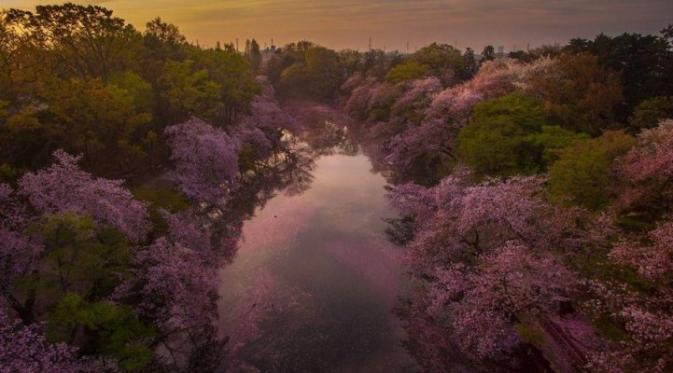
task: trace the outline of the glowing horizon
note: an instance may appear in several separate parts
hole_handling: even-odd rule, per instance
[[[140,2],[129,0],[72,1],[81,4],[97,4],[113,10],[115,14],[142,30],[146,22],[156,17],[177,25],[188,40],[205,45],[234,42],[238,38],[241,46],[246,38],[256,38],[262,46],[270,44],[272,38],[277,46],[299,40],[309,40],[336,49],[366,49],[371,36],[373,47],[391,50],[410,51],[434,41],[452,44],[460,48],[470,46],[479,51],[485,45],[504,46],[506,50],[565,42],[574,37],[592,37],[599,33],[616,34],[626,32],[657,33],[673,20],[673,1],[667,0],[550,0],[415,0],[374,0],[370,1],[348,0],[337,1],[329,0],[195,0],[188,3],[176,0],[148,0]],[[56,1],[14,0],[0,0],[0,8],[12,8],[33,9],[35,5],[61,3]]]

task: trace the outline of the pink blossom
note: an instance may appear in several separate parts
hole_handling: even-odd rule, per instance
[[[72,156],[58,149],[54,154],[56,161],[53,165],[46,169],[24,175],[19,181],[19,194],[28,198],[32,206],[42,213],[52,213],[66,211],[73,211],[90,215],[97,222],[110,225],[123,233],[131,240],[137,242],[143,240],[150,228],[146,206],[142,203],[133,199],[132,193],[123,187],[123,181],[95,178],[90,174],[81,170],[76,164],[81,157]]]
[[[391,109],[394,115],[400,117],[405,117],[413,122],[417,122],[423,117],[422,113],[428,105],[434,95],[441,91],[442,87],[441,82],[435,77],[428,77],[428,78],[416,80],[406,83],[404,94],[395,101]]]
[[[77,358],[77,350],[63,343],[53,344],[49,343],[41,332],[39,325],[34,324],[26,326],[9,318],[0,307],[0,372],[19,372],[32,373],[53,372],[76,373],[114,371],[115,365],[111,362],[105,362],[92,359]]]
[[[472,271],[459,263],[446,270],[439,269],[436,273],[438,279],[429,295],[434,299],[431,311],[436,314],[446,313],[458,345],[467,353],[472,354],[479,358],[493,357],[500,353],[509,351],[519,340],[515,331],[512,319],[524,315],[535,318],[539,313],[550,312],[559,298],[566,296],[573,287],[574,281],[573,276],[551,256],[534,254],[529,247],[515,241],[509,241],[499,248],[490,253],[481,256],[476,270]]]
[[[140,251],[137,255],[138,262],[144,269],[138,274],[140,278],[142,300],[138,307],[143,314],[153,317],[164,332],[176,331],[209,325],[216,316],[214,302],[217,286],[217,273],[212,261],[212,257],[188,248],[177,242],[171,242],[165,238],[159,238],[150,246]]]
[[[617,159],[615,163],[617,170],[625,180],[628,186],[619,195],[619,206],[628,208],[643,200],[652,197],[656,199],[669,199],[673,198],[666,185],[673,180],[673,120],[663,121],[658,127],[643,131],[638,137],[639,143],[623,157]]]
[[[283,110],[276,99],[273,86],[264,79],[257,79],[263,88],[259,95],[254,96],[250,103],[250,114],[242,118],[241,123],[244,126],[250,126],[258,128],[278,130],[279,129],[293,129],[295,126],[294,119]]]
[[[673,340],[673,322],[669,315],[661,313],[653,313],[636,306],[630,306],[621,311],[621,316],[626,319],[625,329],[635,338],[637,343],[651,343],[649,342],[660,343]]]
[[[434,263],[443,263],[453,256],[472,255],[489,251],[512,239],[523,241],[535,247],[544,248],[559,244],[565,239],[564,215],[558,215],[556,210],[544,201],[541,197],[543,179],[534,177],[514,178],[504,181],[488,181],[473,186],[469,185],[469,174],[461,171],[456,175],[448,177],[437,186],[426,190],[408,185],[404,186],[392,194],[394,205],[402,208],[403,212],[413,215],[417,215],[420,226],[416,239],[410,244],[411,251],[410,258],[423,268]]]
[[[27,275],[36,263],[43,248],[41,244],[36,240],[8,230],[4,228],[0,227],[0,263],[0,287],[3,292],[9,288],[13,280],[20,276]]]
[[[235,188],[238,177],[238,153],[240,146],[239,141],[229,136],[225,131],[215,128],[203,121],[196,118],[193,118],[186,122],[166,128],[165,132],[168,137],[172,152],[172,158],[176,166],[174,176],[183,192],[192,199],[213,204],[221,204],[226,201],[230,191]]]
[[[350,93],[364,82],[365,78],[364,78],[362,73],[358,72],[356,72],[350,76],[342,85],[340,88],[342,92]]]
[[[427,166],[436,160],[438,164],[448,164],[455,160],[453,140],[454,141],[457,131],[456,127],[436,120],[434,121],[426,121],[417,126],[413,125],[409,127],[404,131],[392,137],[385,146],[389,151],[385,159],[389,166],[398,172],[407,173],[412,171],[418,162],[421,162]]]
[[[195,251],[204,253],[204,255],[208,255],[213,248],[211,244],[211,233],[209,229],[205,227],[205,224],[201,223],[197,217],[186,213],[172,214],[162,210],[162,214],[168,224],[168,234],[171,240],[183,246],[191,249]]]
[[[647,278],[655,280],[668,275],[673,269],[673,222],[668,222],[663,224],[656,229],[648,233],[648,237],[652,245],[642,245],[636,242],[626,241],[616,245],[611,251],[610,256],[616,262],[634,267],[642,275]]]
[[[0,183],[0,202],[1,202],[9,198],[10,194],[14,191],[13,190],[8,184],[4,183]]]
[[[525,88],[529,77],[534,72],[546,68],[553,63],[550,59],[543,58],[528,64],[522,63],[509,59],[490,61],[483,65],[473,79],[459,85],[447,88],[436,96],[429,107],[427,113],[429,118],[464,118],[474,105],[481,101],[502,96],[507,94],[518,88]]]

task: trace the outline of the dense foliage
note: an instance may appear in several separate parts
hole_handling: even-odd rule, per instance
[[[81,163],[84,168],[101,175],[131,177],[138,176],[168,161],[163,134],[165,127],[196,115],[222,126],[231,125],[248,111],[250,101],[260,88],[255,82],[249,56],[240,55],[232,47],[205,49],[187,43],[176,27],[156,19],[148,23],[143,34],[103,7],[66,4],[55,6],[38,6],[34,12],[12,9],[0,12],[0,136],[0,158],[7,168],[20,171],[46,165],[52,152],[57,149],[83,155]]]

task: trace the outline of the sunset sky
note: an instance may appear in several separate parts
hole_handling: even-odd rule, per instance
[[[565,42],[573,36],[591,37],[600,32],[612,34],[627,32],[655,33],[673,21],[673,0],[384,0],[241,0],[98,0],[94,1],[72,1],[76,3],[95,3],[113,9],[115,13],[141,29],[148,20],[157,16],[177,25],[189,40],[211,45],[218,41],[226,42],[253,37],[257,38],[262,45],[270,43],[271,37],[279,45],[302,39],[308,39],[333,48],[366,48],[371,35],[373,47],[405,51],[408,41],[410,51],[433,41],[450,43],[462,48],[469,46],[480,50],[485,44],[502,45],[508,50],[514,47],[525,48],[529,42],[532,47],[545,43]],[[0,8],[16,7],[29,9],[38,4],[50,4],[56,1],[0,0]]]

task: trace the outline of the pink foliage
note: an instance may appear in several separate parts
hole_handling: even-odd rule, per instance
[[[361,85],[365,80],[365,79],[362,73],[358,72],[357,72],[353,74],[341,85],[340,90],[346,93],[350,94],[356,88]]]
[[[138,253],[137,258],[140,265],[144,268],[142,272],[138,274],[140,278],[142,300],[139,306],[141,313],[152,316],[163,332],[175,332],[207,325],[216,317],[216,313],[213,300],[216,296],[217,280],[217,273],[212,261],[212,257],[206,254],[186,247],[180,243],[163,237],[158,239],[151,245]]]
[[[544,69],[553,62],[549,59],[540,59],[529,64],[525,64],[509,59],[485,62],[473,79],[459,85],[448,88],[436,95],[428,109],[427,114],[429,118],[449,118],[460,119],[465,117],[476,103],[489,99],[505,95],[518,88],[524,88],[531,73]]]
[[[408,112],[422,112],[429,104],[433,96],[442,90],[441,82],[435,77],[430,77],[423,79],[415,80],[408,83],[404,90],[404,94],[395,101],[391,109],[396,115],[408,115]]]
[[[656,128],[645,130],[638,136],[639,142],[635,147],[624,156],[615,161],[616,167],[628,185],[621,193],[619,200],[621,207],[628,207],[641,200],[648,198],[673,198],[669,190],[665,186],[673,180],[673,121],[669,120],[663,122]]]
[[[163,332],[169,333],[198,328],[206,327],[217,317],[215,303],[218,281],[217,271],[218,261],[211,242],[211,232],[196,217],[185,213],[173,214],[161,211],[168,224],[168,231],[166,236],[158,238],[149,246],[139,250],[135,257],[139,265],[138,282],[141,286],[140,293],[142,299],[138,307],[140,313],[152,317]],[[118,296],[122,296],[133,288],[127,285]]]
[[[9,198],[9,197],[13,191],[13,190],[9,185],[4,183],[0,183],[0,202],[2,202]]]
[[[549,312],[560,298],[568,294],[574,283],[573,276],[551,256],[534,254],[529,247],[515,241],[510,241],[494,251],[480,256],[478,265],[472,270],[461,264],[455,264],[446,269],[439,269],[435,272],[437,279],[429,295],[432,300],[431,312],[440,320],[446,318],[449,322],[457,344],[466,352],[479,358],[494,357],[498,354],[510,350],[519,340],[514,328],[513,320],[520,316],[533,317],[542,312]]]
[[[643,371],[659,373],[669,372],[673,364],[673,354],[670,349],[670,345],[673,340],[673,323],[670,312],[648,310],[640,305],[633,304],[623,308],[618,314],[624,324],[625,329],[629,334],[629,338],[617,344],[612,344],[610,348],[599,350],[591,355],[588,367],[593,371],[600,371],[620,373],[639,370]]]
[[[378,82],[374,84],[369,97],[367,101],[367,105],[366,109],[368,113],[378,108],[386,108],[391,106],[399,96],[399,91],[395,85],[385,82]]]
[[[172,158],[176,165],[175,178],[183,192],[192,199],[213,204],[220,204],[224,202],[232,189],[236,187],[238,176],[238,153],[240,144],[238,140],[228,135],[225,131],[216,128],[197,118],[193,118],[186,122],[166,128],[165,132],[168,137],[172,152]]]
[[[386,162],[397,171],[411,171],[415,163],[422,160],[427,165],[431,159],[438,159],[443,158],[454,159],[454,146],[453,141],[457,132],[455,128],[447,124],[436,120],[434,121],[427,121],[418,126],[413,126],[398,134],[391,138],[385,147],[390,150],[385,158]]]
[[[422,79],[414,80],[409,83],[409,87],[406,89],[404,94],[397,100],[396,104],[405,106],[412,102],[413,102],[422,97],[430,97],[439,92],[442,88],[440,80],[432,76]]]
[[[443,262],[454,256],[459,257],[468,253],[481,253],[498,247],[508,240],[517,239],[535,247],[544,248],[560,242],[564,237],[564,230],[563,216],[558,215],[555,209],[546,203],[540,196],[543,180],[535,177],[515,178],[500,182],[488,181],[470,187],[467,179],[468,174],[460,170],[457,175],[448,177],[435,187],[427,189],[406,185],[393,194],[393,204],[400,207],[407,213],[418,216],[419,232],[415,240],[410,244],[412,262],[418,261],[422,268],[430,263]]]
[[[493,234],[498,235],[503,234],[535,244],[555,238],[547,231],[540,231],[541,225],[546,223],[546,211],[549,207],[539,196],[544,180],[537,178],[512,178],[502,182],[488,182],[468,188],[460,202],[460,212],[455,223],[459,235],[466,235],[486,227]]]
[[[380,82],[372,78],[364,79],[360,76],[354,76],[348,81],[346,92],[351,92],[344,106],[344,111],[358,120],[364,120],[370,123],[384,121],[371,127],[370,132],[375,134],[374,138],[384,137],[381,159],[385,160],[386,167],[400,174],[402,181],[415,172],[421,174],[443,174],[449,170],[455,162],[455,142],[458,132],[466,124],[473,107],[479,102],[505,95],[519,88],[525,88],[531,74],[545,68],[553,63],[551,59],[540,59],[527,65],[508,59],[486,62],[473,79],[458,85],[444,89],[437,78],[431,77],[393,85],[387,82]]]
[[[486,254],[482,259],[482,263],[479,269],[479,276],[474,282],[478,294],[489,294],[496,299],[489,304],[504,308],[510,314],[537,312],[544,310],[550,310],[560,299],[564,299],[569,294],[575,283],[573,275],[551,255],[535,253],[533,249],[517,241],[510,241],[492,253]],[[478,289],[489,289],[484,291]]]
[[[566,246],[567,231],[573,229],[567,220],[568,216],[561,214],[542,198],[544,179],[536,177],[519,177],[502,181],[489,179],[474,186],[471,174],[466,169],[457,168],[455,173],[431,188],[424,188],[411,184],[400,186],[391,195],[393,204],[405,215],[414,216],[417,224],[416,236],[408,246],[412,273],[419,278],[432,279],[415,306],[426,304],[424,311],[416,310],[410,325],[424,325],[428,328],[443,328],[455,346],[474,359],[502,358],[520,342],[516,327],[517,323],[534,323],[544,316],[556,312],[559,303],[577,289],[574,275],[551,254],[551,249]]]
[[[656,280],[669,275],[673,269],[673,223],[667,222],[647,234],[651,245],[642,245],[635,242],[628,241],[615,245],[609,256],[618,263],[634,267],[643,276],[652,280]]]
[[[263,159],[271,155],[274,149],[274,142],[269,137],[261,128],[251,125],[241,124],[232,130],[232,136],[239,140],[242,145],[251,147],[255,152],[256,156]]]
[[[80,157],[71,156],[63,151],[59,150],[53,153],[57,163],[46,169],[24,175],[19,181],[19,194],[28,198],[32,206],[41,213],[55,213],[65,211],[72,211],[89,215],[98,222],[112,226],[124,234],[131,240],[137,242],[143,240],[150,228],[146,206],[142,203],[134,200],[132,195],[123,185],[123,181],[97,178],[79,168],[77,164]]]
[[[161,211],[168,224],[168,234],[171,240],[195,251],[201,252],[207,255],[213,250],[211,243],[212,238],[211,233],[203,224],[199,224],[199,220],[195,216],[183,213],[181,214],[171,214],[165,211]]]
[[[669,315],[661,313],[655,313],[648,311],[636,306],[630,306],[621,311],[621,316],[625,318],[626,322],[625,327],[634,339],[636,343],[645,344],[654,343],[656,344],[673,340],[673,321]]]
[[[262,86],[262,92],[255,96],[250,103],[250,114],[243,118],[241,122],[243,126],[252,126],[258,128],[275,129],[273,130],[284,129],[291,129],[295,127],[294,119],[281,108],[275,97],[275,92],[273,86],[264,79],[257,79]]]
[[[361,85],[354,89],[344,106],[344,111],[355,118],[362,120],[368,120],[370,117],[370,112],[377,107],[381,107],[390,106],[398,96],[398,92],[394,85],[386,82],[379,82],[372,78],[363,81]]]
[[[9,318],[1,308],[0,310],[0,371],[5,372],[37,373],[48,372],[78,373],[112,371],[114,367],[113,363],[77,358],[77,350],[63,343],[55,344],[49,343],[41,332],[39,326],[34,324],[26,326]]]
[[[0,287],[3,291],[9,288],[13,280],[20,276],[28,274],[36,263],[43,248],[37,240],[30,238],[4,228],[0,227],[0,262]]]

